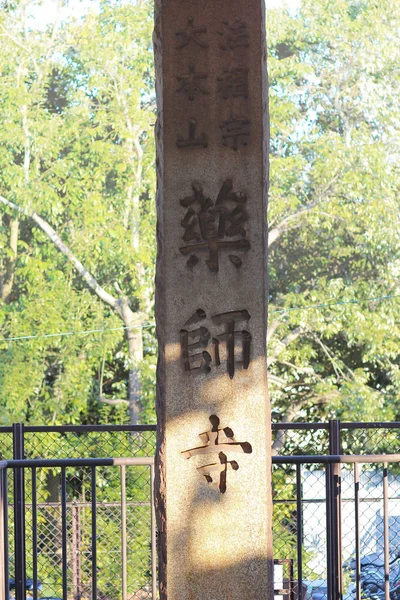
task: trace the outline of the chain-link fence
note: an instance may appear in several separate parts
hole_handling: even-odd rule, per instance
[[[93,488],[91,467],[76,464],[63,470],[59,467],[39,467],[42,459],[127,458],[153,457],[155,452],[155,426],[26,427],[18,423],[11,428],[0,428],[1,459],[34,459],[39,468],[26,471],[24,477],[25,535],[27,595],[42,598],[63,598],[63,585],[67,587],[68,598],[76,600],[93,598],[93,581],[96,581],[96,597],[102,600],[147,600],[152,597],[152,516],[150,471],[147,466],[129,465],[125,467],[103,466],[97,468],[95,489]],[[11,597],[15,594],[15,575],[19,568],[16,564],[15,537],[15,472],[8,471],[8,559]],[[95,572],[93,568],[93,545],[96,546]],[[97,523],[95,540],[92,531],[94,517]],[[66,491],[63,498],[63,474]],[[37,586],[32,582],[37,572]],[[95,492],[95,506],[92,500]]]
[[[292,597],[307,600],[323,600],[340,597],[349,600],[368,598],[372,600],[400,600],[400,454],[398,454],[400,431],[398,423],[356,424],[333,422],[325,424],[293,424],[283,431],[284,443],[273,459],[274,521],[274,559],[289,560],[293,566]],[[278,425],[274,425],[275,435],[279,437]]]
[[[324,600],[328,597],[329,580],[336,559],[329,538],[340,520],[340,553],[342,584],[345,600],[353,600],[355,592],[354,566],[359,545],[360,574],[365,570],[362,564],[376,558],[382,563],[384,551],[383,465],[373,464],[359,465],[357,493],[354,468],[343,465],[341,473],[341,515],[337,515],[333,526],[335,483],[332,465],[309,461],[310,454],[325,457],[332,455],[395,454],[400,446],[400,423],[343,423],[332,421],[328,423],[273,424],[275,462],[273,466],[274,512],[273,522],[275,558],[294,573],[289,586],[291,599]],[[125,508],[122,508],[120,474],[114,467],[103,467],[98,470],[96,488],[96,572],[92,570],[93,542],[91,530],[93,516],[91,474],[90,468],[68,467],[65,472],[65,512],[63,517],[61,474],[60,469],[44,468],[36,473],[36,499],[35,503],[30,473],[25,476],[27,579],[33,580],[35,547],[37,554],[38,593],[40,598],[61,598],[63,582],[62,553],[66,553],[68,598],[76,600],[92,597],[95,577],[97,598],[104,600],[148,600],[151,596],[151,544],[150,482],[148,469],[135,466],[126,468]],[[105,426],[25,427],[0,428],[0,458],[52,459],[130,457],[154,456],[156,427]],[[388,537],[390,565],[390,585],[394,587],[400,528],[400,469],[394,460],[390,466],[388,478]],[[14,515],[13,484],[9,481],[9,563],[11,581],[15,570],[13,541]],[[278,457],[304,456],[303,464],[277,463]],[[373,600],[384,600],[380,586]],[[32,526],[35,510],[37,525],[36,538]],[[374,567],[378,578],[382,575],[382,567]],[[400,600],[400,591],[396,599],[391,591],[391,600]],[[124,538],[128,540],[124,557]]]
[[[272,424],[273,440],[273,453],[277,455],[324,455],[329,453],[362,455],[369,454],[384,454],[397,453],[400,448],[400,423],[396,422],[391,423],[383,422],[362,423],[358,422],[351,423],[334,420],[325,423],[276,423]]]
[[[84,458],[154,456],[156,440],[156,427],[152,425],[144,426],[116,426],[112,425],[96,426],[30,427],[16,424],[20,427],[6,428],[0,428],[1,458],[8,460],[15,457],[13,449],[17,435],[22,438],[24,455],[27,458]]]
[[[31,461],[23,468],[11,468],[17,461],[12,461],[8,474],[8,510],[7,525],[9,586],[12,597],[17,590],[22,568],[25,573],[28,596],[51,599],[62,598],[112,600],[148,600],[154,597],[155,563],[155,527],[152,497],[152,459],[141,458],[121,459],[92,459],[93,465],[78,459],[53,461],[51,465],[39,459]],[[22,477],[23,487],[19,486],[18,477]]]

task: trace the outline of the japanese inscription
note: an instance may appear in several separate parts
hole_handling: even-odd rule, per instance
[[[189,101],[193,101],[198,94],[202,94],[206,95],[210,93],[207,88],[204,80],[206,80],[208,76],[206,72],[197,72],[194,64],[190,64],[189,68],[187,73],[177,77],[180,84],[176,91],[183,94],[187,95]]]
[[[191,373],[210,373],[214,364],[216,368],[221,366],[222,361],[226,361],[226,368],[230,378],[233,379],[237,363],[240,363],[243,369],[248,369],[250,362],[252,336],[248,330],[238,327],[243,322],[248,323],[251,317],[247,310],[230,311],[213,315],[209,327],[205,327],[206,314],[203,309],[198,309],[186,322],[180,332],[181,360],[184,371]],[[238,341],[241,346],[239,353],[237,347]],[[212,334],[208,328],[212,326]]]
[[[192,42],[196,45],[202,48],[208,48],[208,43],[205,37],[208,29],[204,26],[194,26],[194,17],[189,17],[188,22],[187,29],[176,32],[177,42],[177,48],[179,49],[183,48],[188,45]]]
[[[187,138],[183,138],[180,134],[177,139],[177,144],[178,148],[185,148],[189,147],[198,148],[206,148],[208,145],[208,139],[207,134],[203,133],[197,137],[196,135],[197,123],[196,119],[189,119],[188,136]]]
[[[215,201],[205,196],[202,186],[196,183],[192,183],[192,194],[180,200],[181,206],[185,208],[186,212],[181,224],[184,230],[183,241],[187,244],[179,249],[182,255],[190,257],[187,262],[188,268],[193,268],[199,261],[198,254],[206,254],[206,264],[211,272],[217,273],[219,269],[219,255],[221,251],[233,251],[237,253],[228,255],[232,264],[237,268],[242,267],[242,259],[236,255],[250,249],[250,243],[246,238],[246,230],[245,225],[249,217],[246,209],[247,197],[243,192],[234,192],[233,183],[231,179],[227,179],[222,185]]]
[[[250,121],[247,119],[242,117],[234,118],[233,117],[225,121],[221,126],[221,140],[223,145],[230,147],[237,151],[239,147],[248,146],[250,135]]]
[[[237,442],[234,437],[234,433],[231,428],[227,427],[219,429],[220,421],[217,415],[211,415],[209,419],[213,429],[198,435],[204,445],[182,452],[185,458],[189,459],[193,456],[207,454],[217,454],[220,462],[214,462],[197,468],[198,472],[203,475],[209,484],[217,484],[220,492],[225,494],[227,487],[227,470],[239,470],[239,464],[236,460],[229,461],[225,452],[239,452],[247,454],[252,454],[252,447],[250,443],[246,442]]]
[[[232,50],[236,48],[245,47],[249,47],[249,31],[246,23],[239,19],[237,19],[232,22],[224,21],[222,29],[218,32],[221,37],[220,42],[220,48],[223,50]]]
[[[247,65],[240,64],[240,59],[239,64],[225,68],[217,78],[216,87],[217,95],[227,101],[238,98],[247,99],[249,95],[249,70]],[[195,64],[191,62],[184,73],[177,75],[178,85],[176,93],[187,98],[191,103],[201,96],[209,96],[211,92],[208,83],[208,73],[203,70],[197,70]],[[220,140],[222,145],[236,151],[241,148],[245,148],[249,144],[251,135],[249,118],[242,116],[234,117],[232,116],[224,120],[220,126],[221,133]],[[219,47],[223,50],[233,51],[238,48],[248,48],[250,41],[249,30],[246,22],[240,19],[230,20],[224,20],[218,32],[219,38]],[[176,49],[182,50],[191,45],[200,51],[209,49],[209,43],[206,26],[195,23],[194,17],[189,16],[186,26],[176,32]],[[189,134],[187,138],[181,135],[177,135],[177,147],[182,149],[191,148],[206,148],[208,144],[208,135],[204,131],[200,136],[196,136],[196,117],[189,119]],[[196,262],[191,257],[190,264]]]
[[[251,123],[245,112],[250,91],[246,48],[250,46],[250,35],[247,23],[241,19],[224,20],[217,30],[217,38],[213,40],[206,26],[189,16],[184,26],[176,32],[176,48],[185,58],[186,48],[191,48],[190,58],[176,78],[178,82],[176,93],[183,99],[191,103],[191,116],[186,119],[187,127],[176,133],[176,145],[180,150],[209,148],[209,135],[200,124],[195,109],[213,94],[221,100],[224,110],[219,126],[219,141],[221,145],[236,151],[249,145],[251,136]],[[202,184],[196,181],[192,183],[190,195],[180,199],[180,206],[186,210],[181,221],[183,243],[179,248],[180,254],[186,258],[187,267],[192,271],[202,259],[211,273],[218,273],[226,256],[235,269],[240,270],[243,265],[244,254],[250,249],[247,227],[249,219],[247,194],[236,190],[232,178],[226,177],[215,197],[208,197]],[[208,316],[203,309],[198,309],[185,323],[180,331],[181,364],[187,374],[208,374],[217,369],[225,369],[231,380],[239,367],[245,371],[250,365],[252,336],[247,326],[251,316],[246,309],[222,312]],[[186,458],[201,454],[215,454],[215,461],[197,468],[209,484],[216,483],[221,493],[226,492],[227,471],[239,469],[238,461],[228,459],[228,453],[234,450],[248,453],[252,451],[251,444],[235,442],[233,432],[229,428],[219,429],[219,419],[215,414],[209,418],[213,429],[200,435],[203,446],[182,452]],[[223,50],[229,64],[223,63],[215,81],[211,81],[201,58],[213,45]],[[231,52],[230,58],[224,52]]]
[[[221,96],[225,99],[241,97],[246,99],[248,96],[248,68],[235,68],[233,69],[226,69],[218,78],[218,90]]]

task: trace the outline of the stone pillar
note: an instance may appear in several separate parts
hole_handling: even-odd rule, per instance
[[[267,267],[266,220],[268,173],[268,118],[264,0],[156,0],[155,50],[159,117],[156,129],[158,190],[158,251],[156,285],[156,305],[159,352],[157,405],[159,426],[158,439],[156,495],[159,535],[159,569],[161,598],[172,600],[264,600],[272,598],[270,419],[266,377]]]

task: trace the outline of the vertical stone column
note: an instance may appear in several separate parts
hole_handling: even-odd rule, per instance
[[[261,600],[272,598],[270,439],[270,416],[266,378],[267,267],[266,221],[268,168],[268,118],[264,0],[156,0],[155,50],[159,117],[156,130],[158,185],[158,250],[156,288],[156,304],[159,351],[157,408],[159,421],[156,487],[159,535],[159,570],[162,599],[177,600]]]

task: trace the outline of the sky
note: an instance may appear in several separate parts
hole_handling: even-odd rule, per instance
[[[31,18],[34,22],[36,27],[43,28],[54,21],[56,6],[56,0],[43,0],[40,6],[36,6],[31,9]],[[62,10],[62,19],[63,19],[73,16],[78,18],[82,16],[91,8],[96,8],[97,4],[97,0],[70,0]],[[286,8],[290,10],[295,10],[301,5],[301,0],[265,0],[267,9],[278,8]]]
[[[56,0],[43,0],[40,5],[32,6],[30,8],[30,16],[36,27],[41,29],[54,22],[57,4]],[[61,10],[61,16],[63,20],[69,17],[74,16],[78,18],[84,15],[90,8],[94,8],[97,4],[97,0],[70,0]]]

